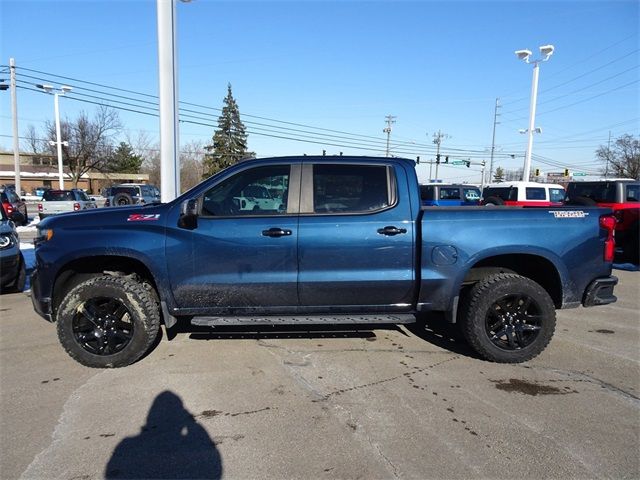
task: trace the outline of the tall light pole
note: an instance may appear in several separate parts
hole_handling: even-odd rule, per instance
[[[386,157],[390,157],[390,135],[392,131],[392,124],[396,122],[395,121],[396,116],[388,115],[385,118],[385,122],[387,123],[387,127],[383,128],[383,132],[387,134],[386,149]]]
[[[57,147],[58,174],[59,180],[59,189],[64,189],[63,169],[62,148],[63,145],[68,146],[68,142],[62,141],[61,136],[60,118],[59,109],[59,96],[68,93],[73,88],[65,85],[56,90],[52,85],[35,85],[46,92],[54,95],[54,107],[56,131],[56,142],[50,141],[51,145],[55,144]]]
[[[515,52],[518,58],[528,63],[533,63],[534,66],[531,93],[530,112],[528,134],[528,142],[523,171],[522,181],[528,181],[531,167],[531,156],[532,152],[535,117],[539,72],[539,64],[548,60],[554,51],[554,45],[546,45],[538,47],[542,57],[535,60],[530,59],[532,52],[529,50],[519,50]]]

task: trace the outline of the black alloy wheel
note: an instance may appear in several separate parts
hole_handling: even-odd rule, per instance
[[[72,322],[73,339],[86,351],[95,355],[111,355],[122,351],[130,342],[133,337],[135,327],[128,309],[118,298],[96,297],[87,300],[79,306]]]
[[[524,348],[532,344],[538,336],[542,327],[542,319],[540,307],[532,297],[522,294],[510,294],[496,300],[487,312],[485,320],[485,331],[491,342],[499,348],[506,350],[516,350]]]

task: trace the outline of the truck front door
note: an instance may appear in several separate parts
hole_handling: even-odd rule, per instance
[[[200,197],[201,209],[196,228],[190,230],[178,229],[178,235],[190,237],[188,241],[178,239],[175,243],[168,239],[167,249],[174,257],[169,266],[174,297],[179,308],[190,314],[249,313],[257,307],[261,310],[287,311],[288,306],[295,310],[297,303],[297,246],[298,236],[297,197],[289,195],[290,188],[299,189],[300,165],[272,165],[247,168],[215,184]],[[243,192],[266,188],[273,199],[269,204],[251,201]],[[190,251],[184,250],[184,243],[190,244]],[[189,265],[180,265],[180,258]]]

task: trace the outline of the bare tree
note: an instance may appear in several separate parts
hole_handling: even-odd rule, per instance
[[[204,159],[205,151],[204,142],[197,140],[193,140],[182,146],[180,153],[180,166],[181,172],[180,174],[181,192],[184,192],[201,182],[204,172]]]
[[[605,163],[603,170],[604,176],[610,176],[626,178],[640,179],[640,140],[629,134],[625,134],[617,139],[614,143],[612,148],[600,146],[596,152],[596,157],[601,161]]]
[[[113,148],[114,138],[121,128],[121,123],[117,111],[101,105],[91,119],[84,111],[73,121],[66,119],[61,122],[61,133],[62,141],[66,141],[69,145],[63,146],[63,162],[68,168],[71,174],[72,182],[76,188],[80,177],[90,171],[107,172]],[[47,137],[55,142],[56,136],[55,125],[51,122],[47,122],[46,127]],[[55,146],[51,149],[55,151]]]
[[[49,146],[46,140],[40,138],[38,133],[36,129],[32,123],[27,128],[24,134],[26,145],[26,149],[31,153],[37,154],[48,153],[49,149]]]

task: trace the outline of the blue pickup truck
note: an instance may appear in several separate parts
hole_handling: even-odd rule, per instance
[[[539,209],[463,207],[446,209],[422,207],[414,162],[406,159],[358,157],[312,157],[306,156],[248,160],[227,168],[168,203],[63,214],[39,222],[35,250],[36,264],[31,280],[33,306],[42,317],[57,324],[58,339],[72,358],[89,367],[121,367],[135,362],[150,349],[163,322],[168,329],[181,320],[201,326],[231,325],[401,323],[415,322],[422,312],[444,312],[449,322],[458,322],[467,341],[484,359],[497,362],[523,362],[543,351],[555,331],[555,309],[607,304],[616,301],[613,291],[617,279],[611,276],[615,221],[609,210],[597,208],[543,208]],[[267,190],[274,201],[243,210],[241,192],[259,187]]]

